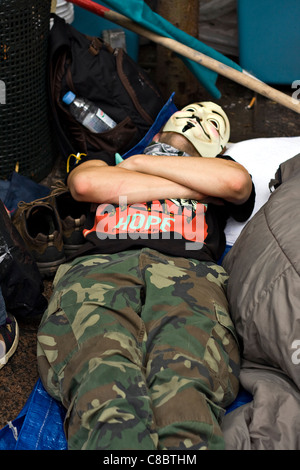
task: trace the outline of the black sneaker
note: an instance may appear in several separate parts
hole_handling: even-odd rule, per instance
[[[7,315],[7,321],[5,325],[0,326],[0,369],[4,366],[16,350],[18,344],[19,338],[19,330],[18,325],[15,318],[10,314]]]

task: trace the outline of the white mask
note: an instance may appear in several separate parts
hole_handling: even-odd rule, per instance
[[[230,134],[230,124],[228,118],[222,108],[217,104],[210,102],[202,102],[200,103],[194,103],[185,107],[172,115],[163,128],[163,132],[175,132],[183,135],[192,143],[201,156],[213,158],[222,152],[228,142]]]

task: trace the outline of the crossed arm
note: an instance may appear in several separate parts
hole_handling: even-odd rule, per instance
[[[209,202],[213,198],[216,202],[223,199],[236,204],[242,204],[247,200],[251,192],[252,184],[250,176],[244,167],[233,161],[216,158],[160,156],[137,154],[112,167],[100,160],[92,160],[83,163],[72,171],[68,178],[68,185],[73,196],[76,200],[99,203],[119,203],[119,196],[126,196],[128,203],[144,202],[157,199],[176,198],[194,199],[204,202]]]

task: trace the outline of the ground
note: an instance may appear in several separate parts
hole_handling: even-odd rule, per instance
[[[257,96],[255,104],[251,109],[247,109],[255,93],[223,77],[218,78],[218,87],[222,94],[221,99],[217,101],[227,113],[231,123],[231,141],[235,142],[258,137],[285,137],[300,136],[300,115],[280,105],[261,96]],[[5,367],[0,370],[0,401],[1,405],[0,416],[0,428],[6,425],[8,421],[14,420],[22,409],[35,385],[38,378],[36,355],[36,333],[40,319],[33,319],[25,321],[19,319],[20,335],[20,341],[16,352]],[[62,168],[62,162],[58,156],[52,171],[43,183],[50,184],[52,180],[60,177]],[[44,295],[49,298],[52,287],[52,281],[44,281]],[[213,100],[204,89],[199,88],[199,100]],[[291,96],[294,90],[289,85],[276,88]]]

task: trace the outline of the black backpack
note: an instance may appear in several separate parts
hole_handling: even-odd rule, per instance
[[[161,93],[142,68],[132,60],[123,49],[113,49],[99,38],[85,36],[56,15],[52,15],[54,23],[49,36],[49,87],[54,129],[56,134],[60,152],[66,160],[70,154],[85,153],[90,158],[105,158],[106,154],[124,153],[132,148],[146,133],[153,123],[164,103]],[[117,123],[116,127],[104,133],[96,134],[91,132],[75,120],[62,100],[63,95],[70,90],[78,96],[86,98],[95,103]]]

